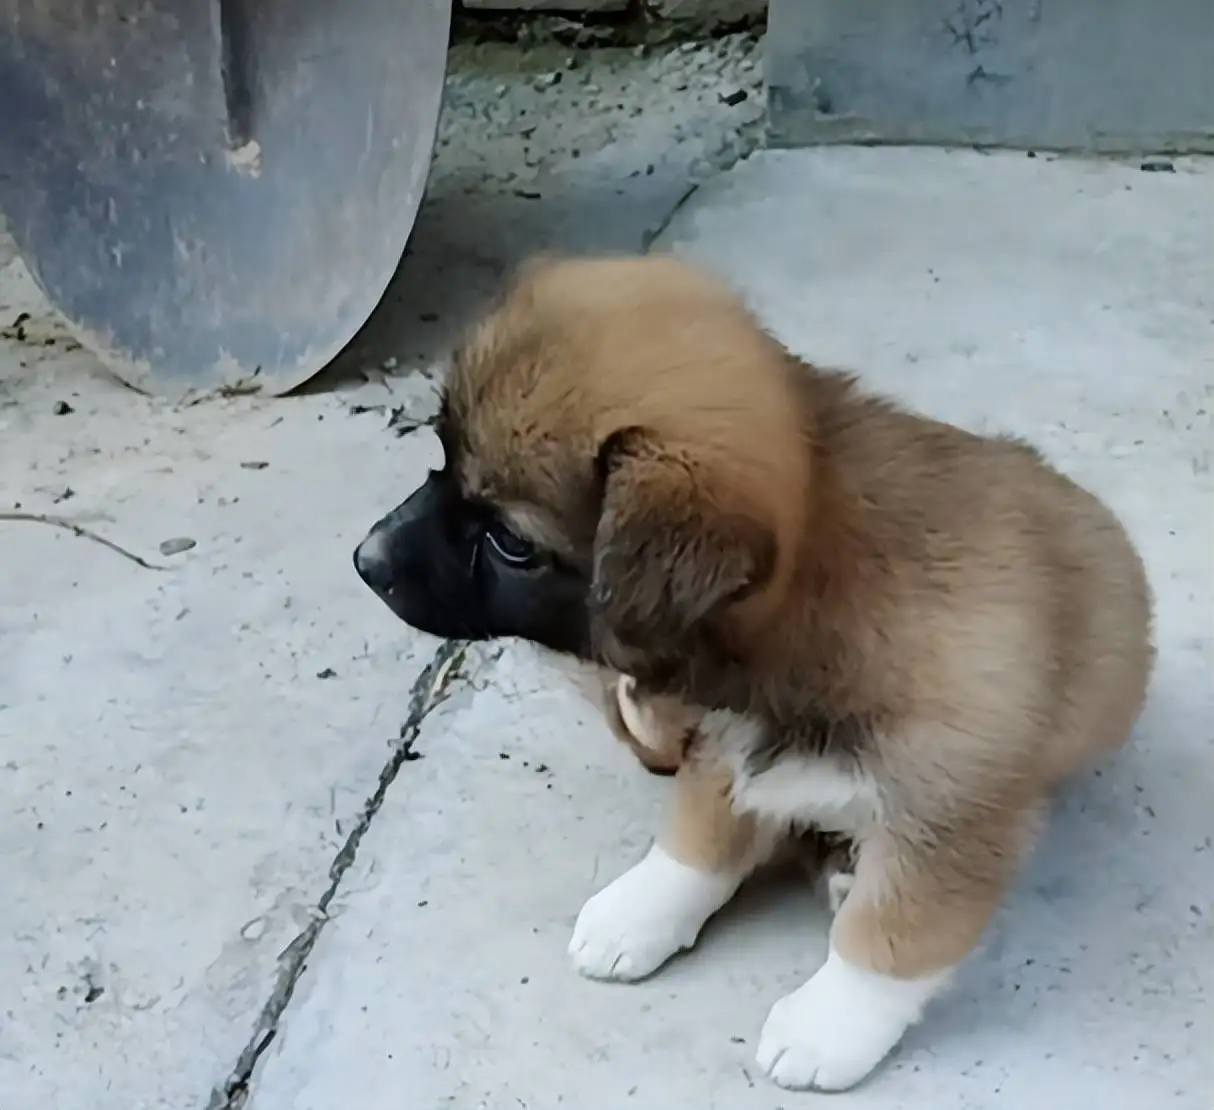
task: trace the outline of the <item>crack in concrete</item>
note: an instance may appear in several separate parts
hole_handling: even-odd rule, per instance
[[[355,860],[358,848],[402,766],[420,757],[412,748],[428,716],[448,698],[453,683],[466,676],[462,670],[470,645],[460,641],[444,641],[421,672],[410,690],[409,709],[393,754],[380,773],[377,787],[364,805],[360,817],[328,869],[329,884],[317,903],[314,921],[288,945],[280,957],[280,967],[274,987],[261,1012],[252,1035],[225,1081],[213,1090],[206,1110],[241,1110],[248,1099],[250,1082],[257,1063],[276,1035],[279,1021],[290,1003],[309,956],[329,919],[327,909],[337,894],[344,875]]]

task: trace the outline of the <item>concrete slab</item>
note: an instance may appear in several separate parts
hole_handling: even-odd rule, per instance
[[[332,396],[269,404],[243,399],[177,412],[110,383],[51,318],[28,284],[12,271],[0,276],[5,323],[31,312],[0,353],[0,509],[54,514],[85,526],[163,570],[152,570],[68,532],[27,520],[0,520],[0,881],[8,902],[0,943],[0,1106],[85,1110],[204,1106],[248,1043],[281,972],[281,952],[309,930],[333,860],[358,823],[400,726],[395,697],[420,670],[413,639],[373,640],[358,621],[333,620],[330,612],[360,612],[361,590],[350,579],[348,542],[397,490],[400,472],[417,473],[432,455],[429,443],[379,434]],[[163,541],[194,544],[178,555],[161,555]]]
[[[396,436],[434,415],[433,360],[463,316],[522,252],[562,244],[640,250],[690,181],[752,141],[762,114],[754,39],[739,35],[706,47],[653,52],[458,48],[453,55],[439,151],[411,253],[378,316],[332,374],[305,395],[268,403],[239,395],[176,410],[118,387],[65,333],[14,257],[0,217],[0,510],[57,514],[173,571],[148,570],[112,551],[39,522],[0,520],[0,881],[8,906],[0,936],[0,1109],[186,1110],[240,1105],[250,1066],[269,1038],[356,843],[403,758],[392,746],[410,710],[409,687],[437,645],[401,630],[356,580],[349,558],[368,521],[418,483],[439,452],[426,434]],[[161,556],[160,543],[188,539],[194,547]],[[722,102],[721,89],[748,91],[744,102]]]
[[[862,368],[869,380],[946,419],[1030,436],[1063,467],[1110,499],[1141,543],[1158,596],[1159,673],[1134,745],[1068,792],[1051,835],[953,993],[872,1081],[845,1099],[852,1107],[952,1109],[1072,1103],[1116,1110],[1204,1107],[1214,1086],[1214,1026],[1209,997],[1214,956],[1214,848],[1209,786],[1214,769],[1210,438],[1214,359],[1214,165],[1188,161],[1155,176],[1121,165],[927,151],[837,149],[758,156],[701,191],[674,220],[661,246],[691,252],[732,277],[789,345],[810,358]],[[751,1070],[756,1035],[770,1005],[814,970],[823,953],[825,920],[800,889],[755,891],[707,932],[700,948],[642,985],[600,985],[577,979],[563,954],[580,903],[644,852],[666,785],[644,775],[609,737],[565,668],[522,645],[469,654],[447,677],[443,703],[422,721],[415,760],[402,768],[343,883],[307,970],[251,1085],[250,1110],[382,1110],[403,1105],[503,1108],[666,1106],[767,1110],[814,1101],[770,1087]],[[371,619],[366,633],[383,647],[407,637]]]

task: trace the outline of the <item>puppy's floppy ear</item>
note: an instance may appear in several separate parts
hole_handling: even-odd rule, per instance
[[[708,469],[697,461],[695,448],[666,444],[646,428],[632,427],[614,432],[601,446],[598,458],[599,477],[603,484],[602,507],[596,531],[590,603],[592,636],[599,653],[624,668],[639,655],[652,659],[686,649],[705,619],[760,586],[771,574],[775,561],[775,538],[769,529],[734,506],[723,504]]]

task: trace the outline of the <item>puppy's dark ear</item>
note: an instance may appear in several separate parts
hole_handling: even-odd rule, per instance
[[[705,620],[759,586],[771,573],[775,559],[775,537],[760,522],[721,502],[721,490],[712,489],[712,475],[691,449],[664,444],[647,429],[632,427],[611,434],[597,457],[604,498],[595,537],[590,607],[592,637],[600,658],[626,671],[640,659],[669,658],[691,647]]]

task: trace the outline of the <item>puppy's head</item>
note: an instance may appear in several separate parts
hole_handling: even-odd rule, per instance
[[[634,674],[677,662],[690,651],[734,656],[756,634],[786,588],[805,513],[809,457],[791,359],[731,293],[704,274],[672,258],[541,260],[525,265],[500,301],[455,351],[437,426],[446,461],[417,491],[373,527],[354,555],[359,574],[404,622],[435,635],[476,639],[517,636]]]

